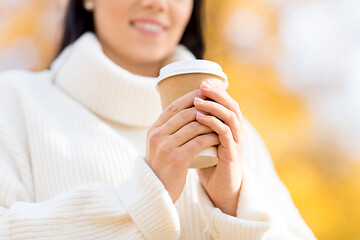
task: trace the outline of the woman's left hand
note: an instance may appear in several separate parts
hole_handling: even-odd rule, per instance
[[[216,207],[217,207],[225,213],[234,216],[236,215],[237,205],[242,179],[242,161],[246,140],[246,136],[243,125],[242,115],[238,105],[225,90],[223,87],[217,85],[209,80],[201,84],[200,88],[203,94],[213,101],[195,98],[194,102],[195,108],[199,110],[196,116],[196,120],[200,123],[210,128],[218,134],[220,143],[218,146],[218,163],[216,166],[197,170],[201,182],[205,190]]]

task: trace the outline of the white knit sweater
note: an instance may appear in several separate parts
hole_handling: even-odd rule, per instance
[[[160,99],[155,88],[155,78],[144,77],[132,74],[116,65],[105,56],[94,34],[86,33],[60,55],[49,70],[35,73],[19,70],[0,73],[0,239],[192,239],[285,239],[290,240],[315,238],[300,216],[287,190],[278,178],[269,155],[261,139],[254,129],[247,122],[248,143],[245,153],[243,183],[238,203],[237,217],[226,215],[214,206],[200,184],[195,170],[190,169],[184,191],[175,205],[162,184],[144,160],[146,136],[147,129],[157,118],[161,111]],[[170,61],[193,57],[184,47],[179,46]]]

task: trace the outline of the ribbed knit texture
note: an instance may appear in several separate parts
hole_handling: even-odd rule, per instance
[[[195,170],[190,169],[183,192],[175,205],[160,181],[145,162],[144,158],[147,129],[157,118],[161,111],[160,99],[155,89],[155,78],[142,77],[131,73],[114,64],[104,54],[94,34],[86,33],[63,52],[48,71],[33,73],[19,70],[0,73],[0,239],[75,239],[79,240],[98,239],[189,239],[316,239],[301,218],[287,190],[277,176],[266,148],[260,137],[247,121],[245,126],[248,136],[248,143],[245,151],[243,181],[238,203],[237,216],[233,217],[225,214],[215,207],[200,184]],[[194,57],[185,47],[179,46],[167,62]]]

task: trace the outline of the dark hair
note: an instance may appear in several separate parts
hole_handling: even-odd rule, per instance
[[[68,4],[63,27],[64,27],[63,32],[61,43],[58,54],[66,47],[77,39],[84,33],[88,31],[94,32],[94,27],[93,14],[85,10],[83,6],[83,0],[70,0]],[[196,58],[202,58],[204,53],[204,45],[202,31],[202,0],[194,0],[194,3],[192,15],[180,41],[180,43],[184,45],[194,54]]]

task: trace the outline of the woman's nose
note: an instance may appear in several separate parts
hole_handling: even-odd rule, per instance
[[[168,2],[168,0],[141,0],[142,5],[146,8],[151,9],[158,11],[164,11],[166,9]]]

